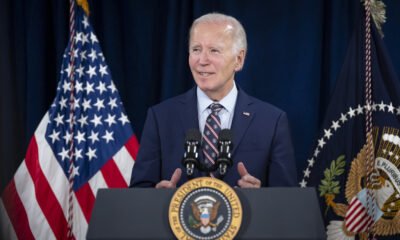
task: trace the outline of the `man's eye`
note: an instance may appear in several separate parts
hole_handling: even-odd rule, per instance
[[[219,53],[221,52],[217,49],[211,49],[211,53]]]
[[[193,48],[192,51],[194,53],[199,53],[200,51],[200,49],[198,48]]]

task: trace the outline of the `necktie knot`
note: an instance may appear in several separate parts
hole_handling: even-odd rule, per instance
[[[218,115],[218,114],[223,108],[223,106],[221,104],[217,103],[212,103],[209,107],[214,115]]]

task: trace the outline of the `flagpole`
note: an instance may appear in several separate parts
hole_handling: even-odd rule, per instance
[[[374,228],[374,218],[376,210],[374,205],[376,198],[375,193],[373,189],[373,183],[371,178],[375,170],[375,161],[373,139],[372,128],[373,130],[372,107],[372,80],[371,57],[371,0],[365,0],[365,67],[365,91],[366,111],[365,115],[366,125],[366,141],[367,146],[366,159],[366,177],[365,184],[367,191],[367,209],[369,213],[371,210],[372,220],[372,224],[368,227],[367,231],[368,235],[368,239],[370,239],[370,234],[372,234],[372,238],[375,239]]]
[[[69,144],[69,171],[68,169],[69,177],[69,181],[68,218],[68,238],[73,238],[73,198],[74,172],[73,174],[74,166],[74,140],[75,110],[74,81],[75,81],[74,76],[75,54],[74,56],[75,42],[75,0],[70,0],[70,15],[69,24],[70,40],[69,38],[70,46],[70,61],[69,68],[70,66],[69,78],[71,90],[70,89],[69,110],[69,131],[70,135]]]

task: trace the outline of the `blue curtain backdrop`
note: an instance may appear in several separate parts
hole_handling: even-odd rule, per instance
[[[300,177],[322,121],[339,70],[342,64],[354,21],[353,16],[360,0],[258,0],[134,0],[118,1],[97,0],[89,2],[91,12],[90,19],[97,34],[115,83],[120,93],[135,131],[140,138],[147,108],[163,100],[182,93],[194,85],[187,63],[188,30],[192,21],[203,14],[215,11],[232,15],[241,21],[247,32],[249,49],[244,68],[237,76],[237,83],[250,94],[284,109],[289,116]],[[0,192],[13,175],[24,156],[27,145],[39,122],[49,107],[55,95],[63,52],[68,40],[68,0],[0,0],[0,175]],[[383,27],[385,42],[396,71],[400,74],[400,14],[400,0],[384,0],[387,7],[387,22]]]

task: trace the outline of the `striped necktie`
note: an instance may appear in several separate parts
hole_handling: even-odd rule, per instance
[[[223,108],[222,104],[216,103],[212,103],[209,107],[212,111],[207,118],[204,129],[203,136],[203,146],[204,162],[208,168],[213,165],[218,154],[217,144],[218,140],[218,135],[221,129],[221,122],[220,118],[218,114]]]

